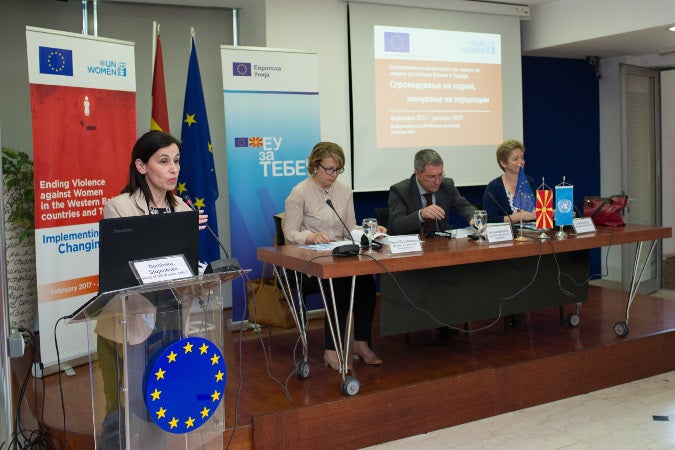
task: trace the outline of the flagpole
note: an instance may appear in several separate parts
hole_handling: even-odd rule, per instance
[[[529,239],[523,235],[523,223],[522,216],[521,214],[520,225],[519,234],[517,238],[515,238],[515,241],[526,241]]]
[[[154,63],[156,55],[157,40],[157,36],[159,32],[159,24],[157,24],[157,21],[153,21],[153,26],[152,47],[152,57],[151,61],[153,62],[153,70],[152,74],[154,78]]]
[[[557,239],[558,240],[562,240],[567,238],[568,236],[567,232],[564,231],[564,225],[559,225],[559,230],[555,235]],[[556,186],[566,186],[570,185],[566,182],[566,178],[564,174],[563,177],[563,182]]]
[[[519,197],[517,198],[520,199],[521,193],[520,194],[521,186],[521,174],[523,177],[524,182],[526,182],[524,175],[523,168],[520,164],[519,169],[518,179],[516,183],[516,189],[514,193],[514,207],[518,208],[522,212],[520,200],[518,201],[518,205],[516,205],[515,197]],[[519,223],[520,223],[518,236],[513,240],[518,241],[526,241],[529,239],[523,235],[523,219],[521,213]]]
[[[548,236],[546,232],[542,230],[539,235],[538,238],[540,240],[544,240],[548,239]],[[544,189],[548,188],[548,187],[545,182],[545,179],[542,175],[542,184],[537,188],[538,190],[543,188]],[[535,220],[537,221],[537,225],[538,224],[540,223],[536,216]],[[539,211],[538,209],[536,213],[540,212]],[[539,228],[539,226],[536,227]],[[541,227],[544,228],[546,227]]]

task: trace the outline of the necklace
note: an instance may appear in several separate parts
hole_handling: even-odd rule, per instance
[[[517,183],[517,179],[513,181],[509,179],[505,174],[503,178],[503,183],[507,192],[508,193],[512,195],[515,191]]]

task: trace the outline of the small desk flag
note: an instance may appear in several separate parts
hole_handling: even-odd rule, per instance
[[[573,205],[573,186],[568,184],[562,184],[555,187],[556,210],[555,217],[555,226],[573,225],[573,214],[574,210]]]
[[[535,207],[535,198],[530,185],[527,180],[524,170],[521,165],[519,171],[518,178],[515,192],[513,200],[513,204],[515,208],[518,208],[523,211],[532,211]]]
[[[181,134],[182,144],[180,163],[181,169],[179,174],[177,190],[179,196],[188,195],[197,209],[202,210],[208,215],[208,225],[215,234],[218,230],[215,203],[219,195],[207,116],[194,38],[193,36],[189,63]],[[200,231],[199,256],[200,261],[211,262],[220,258],[219,243],[206,229]]]
[[[535,210],[536,226],[537,229],[549,229],[553,227],[553,193],[551,189],[538,189],[536,196],[536,206]]]

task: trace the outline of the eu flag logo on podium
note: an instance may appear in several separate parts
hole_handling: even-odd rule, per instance
[[[154,362],[147,366],[145,374],[144,397],[147,408],[155,423],[165,431],[176,434],[188,433],[204,425],[217,410],[224,395],[226,384],[226,367],[223,355],[214,343],[201,337],[189,337],[174,342],[159,353]]]

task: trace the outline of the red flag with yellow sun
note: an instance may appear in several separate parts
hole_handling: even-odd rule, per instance
[[[551,189],[538,189],[536,195],[535,215],[536,219],[536,229],[548,229],[553,227],[553,194]]]

